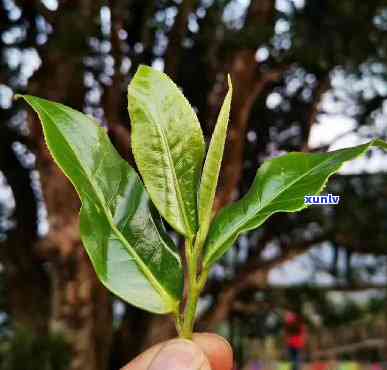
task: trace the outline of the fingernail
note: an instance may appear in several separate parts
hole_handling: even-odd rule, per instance
[[[208,362],[203,353],[193,342],[186,340],[179,339],[168,343],[164,346],[156,356],[150,365],[148,370],[211,370],[208,364]]]

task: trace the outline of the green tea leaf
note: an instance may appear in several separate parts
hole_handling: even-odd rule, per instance
[[[205,247],[204,267],[208,268],[216,262],[233,244],[239,235],[260,226],[268,217],[277,212],[294,212],[299,211],[307,207],[304,202],[304,197],[310,195],[317,195],[322,191],[329,177],[338,171],[345,162],[353,159],[364,153],[371,147],[379,147],[387,150],[387,144],[380,140],[374,140],[369,143],[355,147],[324,153],[311,154],[307,153],[291,153],[265,162],[259,169],[249,192],[240,200],[224,208],[214,220],[209,232]]]
[[[213,206],[223,155],[229,118],[232,95],[232,85],[230,77],[228,75],[228,80],[229,90],[222,105],[210,143],[203,169],[199,191],[199,207],[198,207],[200,231],[200,236],[204,239],[207,234],[211,219]]]
[[[48,147],[54,159],[76,188],[82,202],[80,217],[81,238],[99,278],[106,287],[126,301],[151,312],[164,313],[175,311],[182,296],[183,274],[180,260],[173,243],[158,225],[151,213],[149,199],[137,174],[119,155],[111,143],[104,129],[88,116],[63,105],[31,96],[22,96],[39,115]]]
[[[204,139],[198,120],[195,113],[177,86],[165,74],[146,66],[140,66],[133,78],[128,89],[128,108],[131,120],[132,130],[132,148],[135,160],[151,198],[161,214],[174,229],[191,239],[197,230],[197,202],[198,180],[204,156]]]

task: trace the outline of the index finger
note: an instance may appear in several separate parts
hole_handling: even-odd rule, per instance
[[[212,370],[232,370],[233,366],[233,354],[231,346],[228,341],[222,337],[218,335],[211,333],[198,333],[193,335],[193,340],[203,351],[206,355],[210,363]]]

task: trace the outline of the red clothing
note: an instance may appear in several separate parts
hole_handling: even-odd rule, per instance
[[[302,318],[295,314],[289,313],[285,319],[285,333],[286,343],[289,348],[300,349],[304,349],[306,342],[306,331],[305,326],[302,321]]]
[[[298,349],[303,349],[305,346],[306,338],[306,334],[304,325],[302,325],[300,329],[300,330],[299,334],[293,335],[288,335],[286,339],[288,347]]]

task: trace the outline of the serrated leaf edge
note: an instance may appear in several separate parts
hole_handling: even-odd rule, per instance
[[[135,251],[114,224],[113,218],[110,212],[106,207],[100,196],[99,191],[96,190],[96,186],[86,175],[85,177],[90,185],[97,197],[100,203],[99,206],[103,209],[111,228],[116,236],[121,242],[129,253],[134,259],[137,265],[154,288],[161,296],[166,304],[166,307],[170,309],[171,312],[176,312],[179,304],[178,300],[172,298],[163,288]],[[27,95],[15,95],[16,99],[20,97],[26,100],[37,114],[42,124],[44,136],[47,142],[46,132],[40,112],[34,108],[33,103],[29,100],[34,97]],[[67,175],[65,171],[58,162],[49,149],[49,151],[54,161],[70,181],[72,183],[71,179]],[[62,135],[62,139],[68,144],[77,159],[79,158],[69,142]],[[37,102],[41,109],[41,110],[45,112],[48,118],[53,122],[53,120],[45,109]],[[87,173],[78,159],[79,164],[79,168],[83,171],[84,175]],[[72,185],[75,187],[82,204],[82,199],[78,190],[75,184]],[[60,109],[67,115],[67,111],[63,110],[59,103],[57,103]],[[98,123],[89,117],[97,126]],[[73,108],[67,107],[71,109]]]
[[[261,225],[273,214],[280,212],[282,210],[277,210],[274,212],[269,212],[265,218],[263,218],[261,222],[253,228],[249,228],[243,229],[238,232],[238,228],[245,223],[246,217],[242,218],[233,229],[234,231],[230,233],[231,237],[225,239],[220,238],[216,244],[219,245],[225,244],[230,238],[237,238],[241,234],[252,229],[258,228]],[[219,255],[223,255],[224,251],[222,251],[221,247],[216,248],[212,247],[213,252],[205,255],[203,262],[204,268],[208,269],[215,263]],[[317,168],[333,158],[331,157],[321,162],[315,167],[309,170],[300,177],[290,183],[270,200],[261,209],[263,210],[268,205],[272,203],[272,201],[294,184],[299,181]],[[365,147],[357,155],[349,160],[353,160],[364,154],[364,152],[373,146],[382,148],[387,150],[387,143],[386,143],[379,139],[374,139],[368,143],[360,145]],[[325,187],[330,177],[337,173],[347,161],[343,161],[337,170],[328,175],[320,188],[315,194],[317,195],[321,193]],[[290,212],[286,212],[292,213],[297,212],[306,208],[310,205],[304,205]],[[352,149],[350,148],[344,148],[336,151],[337,152],[347,149]],[[302,153],[300,152],[291,152],[286,155],[294,153]],[[260,212],[259,210],[260,206],[258,206],[256,212]]]

